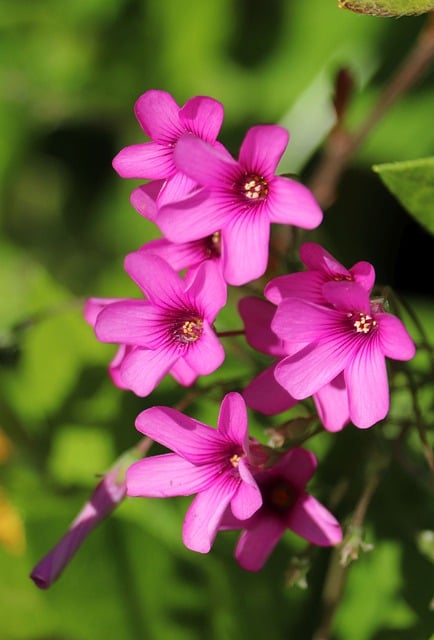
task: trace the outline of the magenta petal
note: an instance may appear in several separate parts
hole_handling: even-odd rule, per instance
[[[95,324],[95,333],[99,341],[133,345],[153,349],[164,346],[167,342],[167,330],[164,325],[161,310],[152,306],[149,302],[141,300],[125,300],[112,303],[106,307],[98,314]]]
[[[191,495],[206,488],[215,478],[215,470],[208,465],[200,466],[195,465],[176,454],[171,453],[163,455],[150,456],[136,462],[129,467],[126,475],[127,495],[145,497],[170,497],[180,495],[184,496]]]
[[[379,326],[379,340],[383,354],[388,357],[398,360],[408,360],[414,357],[416,349],[413,341],[402,322],[392,314],[382,313],[376,315]]]
[[[152,407],[140,413],[136,419],[135,423],[137,430],[170,449],[194,464],[209,464],[212,457],[220,454],[225,442],[216,430],[173,409],[166,407]],[[216,465],[220,464],[217,459]]]
[[[156,200],[161,189],[165,182],[164,180],[154,180],[133,190],[130,197],[130,201],[133,207],[144,217],[155,223],[158,210],[157,207]]]
[[[187,387],[192,385],[198,377],[198,373],[191,368],[187,363],[184,358],[179,358],[174,364],[171,368],[169,372],[178,383],[182,385]]]
[[[183,242],[201,239],[211,235],[216,231],[221,229],[231,217],[231,211],[225,211],[224,204],[216,195],[205,189],[199,189],[183,200],[162,206],[159,211],[157,223],[165,237],[174,242]]]
[[[235,517],[241,520],[245,520],[251,517],[262,505],[262,495],[250,470],[246,458],[241,458],[238,469],[242,480],[231,502],[231,509]]]
[[[369,262],[362,261],[355,264],[350,270],[351,275],[357,283],[370,293],[375,283],[375,269]]]
[[[246,444],[248,432],[248,420],[245,402],[240,394],[235,392],[229,392],[223,399],[220,409],[218,420],[218,429],[220,434],[229,442],[238,443],[244,447]]]
[[[184,131],[179,119],[179,107],[171,95],[165,91],[157,90],[149,90],[138,98],[134,108],[136,116],[142,128],[149,137],[157,142],[166,145],[174,142]]]
[[[203,96],[196,96],[187,101],[184,106],[180,109],[179,116],[186,130],[194,134],[207,142],[212,143],[216,140],[222,126],[224,114],[224,109],[221,103],[211,98]]]
[[[130,389],[138,396],[143,397],[149,395],[169,371],[178,357],[176,353],[164,350],[150,350],[139,348],[135,348],[125,356],[119,370],[119,375],[124,387]]]
[[[150,302],[160,307],[177,308],[184,306],[184,286],[181,278],[163,259],[156,255],[144,253],[139,250],[131,253],[126,256],[124,263],[125,269],[130,276],[138,285],[143,291]]]
[[[330,308],[314,303],[309,300],[293,297],[283,298],[277,309],[271,324],[272,330],[281,338],[291,343],[300,344],[313,342],[333,336],[337,330],[341,332],[342,320],[342,313]]]
[[[287,130],[278,125],[257,125],[248,130],[240,149],[239,161],[243,168],[247,172],[253,172],[262,176],[267,177],[273,175],[289,141],[289,134]]]
[[[350,418],[348,400],[348,396],[343,374],[340,375],[317,391],[314,395],[314,401],[320,418],[326,430],[332,432],[336,432],[342,430],[344,426],[350,422]]]
[[[242,532],[236,547],[235,555],[238,563],[243,569],[251,571],[258,571],[262,568],[281,537],[285,530],[285,525],[281,518],[275,516],[267,513],[268,514],[256,514],[254,526]]]
[[[95,325],[97,317],[102,310],[108,306],[116,302],[120,302],[126,299],[112,298],[90,298],[85,302],[84,313],[84,318],[91,326]]]
[[[122,178],[143,179],[164,179],[169,177],[175,173],[176,169],[173,160],[173,149],[165,147],[155,142],[146,142],[125,147],[113,159],[112,166]]]
[[[305,242],[300,248],[300,257],[303,263],[311,270],[318,270],[331,277],[335,275],[348,276],[350,275],[349,271],[340,263],[326,250],[319,244],[311,242]]]
[[[199,265],[191,278],[185,293],[186,297],[194,303],[195,308],[199,309],[209,322],[213,322],[218,313],[226,303],[227,297],[227,287],[219,268],[213,261],[208,260]]]
[[[271,222],[294,225],[306,229],[312,229],[317,227],[321,222],[323,218],[323,214],[312,193],[303,185],[293,180],[282,177],[275,177],[270,185],[269,195],[267,199],[267,205]]]
[[[251,296],[240,299],[238,305],[239,313],[244,323],[247,343],[255,349],[269,355],[280,356],[287,355],[288,353],[285,342],[279,338],[271,329],[271,322],[276,311],[276,307],[265,300]]]
[[[378,347],[378,343],[374,340],[368,340],[351,361],[345,373],[345,380],[348,392],[350,417],[355,426],[362,428],[368,428],[386,417],[389,409],[389,391],[385,359]]]
[[[370,307],[369,292],[356,282],[342,281],[331,281],[324,284],[323,289],[323,293],[327,301],[338,309],[345,311],[354,311],[369,314],[371,310]]]
[[[317,466],[317,461],[315,456],[312,452],[300,447],[294,447],[287,452],[272,468],[272,472],[284,479],[299,492],[303,492],[306,485],[313,475]]]
[[[285,411],[293,407],[298,401],[291,396],[276,380],[274,374],[276,363],[270,367],[266,369],[250,382],[243,391],[243,396],[248,407],[267,415],[275,415]]]
[[[217,369],[223,363],[225,356],[225,351],[214,331],[207,322],[204,322],[200,339],[190,345],[183,355],[183,357],[188,365],[190,367],[200,375],[208,375]]]
[[[217,478],[211,486],[197,495],[188,510],[184,521],[183,530],[183,543],[190,549],[202,553],[208,553],[215,539],[222,516],[238,487],[239,482],[236,478],[223,474]]]
[[[166,205],[184,199],[198,187],[197,182],[193,180],[186,175],[179,171],[176,172],[176,173],[166,180],[158,195],[157,204],[159,210]]]
[[[224,189],[232,191],[234,181],[235,183],[240,171],[237,163],[228,153],[214,147],[201,139],[189,134],[186,134],[179,139],[174,151],[174,160],[177,168],[203,186],[211,190],[215,189],[217,184],[218,189]]]
[[[264,290],[265,297],[273,303],[277,305],[285,298],[290,296],[303,298],[319,304],[324,304],[324,297],[322,291],[322,287],[327,278],[323,273],[316,271],[305,271],[276,277],[267,284]]]
[[[186,268],[198,265],[201,262],[206,259],[204,245],[201,241],[195,241],[183,243],[174,243],[164,238],[160,238],[149,242],[140,248],[139,252],[144,254],[151,253],[160,257],[166,261],[174,270],[178,272]]]
[[[230,220],[221,232],[225,248],[225,253],[223,259],[223,272],[225,280],[231,285],[241,285],[258,278],[264,274],[267,266],[268,258],[270,227],[268,216],[254,206],[251,210]]]
[[[298,499],[290,511],[287,518],[287,526],[297,534],[306,540],[313,544],[321,546],[330,546],[338,544],[342,539],[342,531],[338,522],[328,510],[312,496],[305,494]]]

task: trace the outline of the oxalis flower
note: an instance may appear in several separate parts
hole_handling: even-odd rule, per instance
[[[288,528],[311,543],[320,546],[330,546],[338,544],[342,539],[341,527],[332,514],[312,496],[306,492],[306,485],[314,473],[317,463],[315,456],[310,452],[301,448],[294,448],[289,451],[271,468],[255,473],[255,479],[261,491],[263,501],[261,506],[251,518],[241,521],[232,510],[227,509],[221,521],[220,530],[243,529],[236,548],[235,556],[241,567],[250,571],[260,571],[279,540]]]
[[[237,518],[243,521],[257,511],[262,503],[261,494],[253,477],[251,467],[255,462],[247,429],[247,414],[244,401],[238,393],[228,393],[223,400],[220,409],[217,429],[212,428],[173,409],[165,407],[153,407],[142,412],[136,419],[136,428],[154,440],[171,449],[175,452],[146,458],[133,464],[127,471],[127,492],[128,496],[157,497],[184,496],[197,494],[187,512],[183,529],[183,541],[188,548],[205,554],[210,550],[217,532],[223,512],[229,504]]]
[[[323,284],[323,294],[328,302],[328,306],[315,303],[308,299],[293,297],[284,298],[277,309],[270,327],[278,336],[290,344],[305,343],[305,347],[283,359],[276,365],[274,373],[277,381],[293,398],[302,399],[317,393],[337,378],[336,394],[344,387],[347,393],[349,418],[357,427],[366,428],[383,419],[389,411],[389,391],[385,357],[401,360],[410,360],[415,354],[414,343],[400,320],[384,310],[379,302],[371,303],[368,292],[357,283],[341,280]]]
[[[224,110],[221,103],[209,97],[203,96],[196,96],[187,101],[181,109],[169,93],[159,90],[149,90],[139,97],[135,105],[135,114],[143,130],[152,141],[127,146],[114,157],[113,166],[122,178],[148,179],[156,181],[135,189],[131,197],[132,203],[146,217],[154,211],[156,199],[163,202],[165,197],[169,200],[182,196],[189,192],[196,184],[177,168],[172,157],[178,140],[185,134],[196,136],[214,145],[223,121]]]
[[[174,158],[177,168],[203,187],[183,199],[161,207],[155,219],[166,238],[174,242],[185,242],[207,237],[220,229],[225,252],[223,256],[223,272],[226,281],[233,285],[240,285],[260,277],[266,270],[268,257],[270,226],[271,222],[291,224],[308,229],[316,228],[322,220],[322,213],[312,194],[306,187],[293,180],[275,175],[278,163],[288,143],[289,135],[285,129],[277,125],[257,125],[248,131],[241,147],[238,161],[234,160],[228,152],[220,148],[215,148],[196,137],[185,135],[178,141],[174,153]]]
[[[125,258],[125,269],[146,295],[146,300],[110,300],[105,304],[105,300],[91,299],[85,311],[85,317],[93,326],[97,337],[100,341],[120,344],[120,348],[111,366],[113,382],[122,388],[130,389],[140,396],[147,396],[169,371],[180,384],[188,386],[200,375],[207,375],[219,367],[224,359],[224,351],[212,326],[218,312],[226,303],[226,286],[218,267],[211,261],[204,262],[183,279],[160,257],[134,252]]]

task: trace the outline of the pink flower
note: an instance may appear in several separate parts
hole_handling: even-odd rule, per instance
[[[133,252],[126,257],[125,269],[142,290],[147,299],[110,301],[97,313],[98,301],[92,300],[85,313],[86,317],[94,326],[95,334],[100,341],[120,344],[120,349],[111,365],[113,381],[122,388],[130,389],[140,396],[147,396],[169,371],[183,385],[190,385],[198,375],[207,375],[219,367],[224,359],[224,351],[213,329],[213,323],[218,312],[226,304],[226,287],[218,267],[211,261],[204,262],[183,280],[161,257]]]
[[[173,155],[178,139],[185,134],[195,135],[211,144],[215,143],[223,121],[223,106],[217,101],[208,97],[197,96],[190,99],[181,109],[169,93],[159,90],[149,90],[137,99],[135,106],[136,116],[143,130],[152,141],[131,145],[121,150],[113,160],[113,166],[122,178],[132,178],[158,180],[157,189],[154,184],[141,186],[131,195],[134,207],[139,201],[152,209],[152,201],[162,189],[161,197],[171,199],[185,195],[195,186],[195,182],[183,175],[174,164]],[[140,198],[141,192],[144,197]]]
[[[156,221],[166,238],[175,242],[186,242],[209,236],[217,230],[221,231],[225,252],[223,258],[223,271],[226,282],[235,285],[240,285],[259,277],[265,272],[267,266],[270,226],[271,222],[291,224],[310,229],[319,225],[322,219],[322,213],[313,196],[307,188],[293,180],[275,175],[276,168],[288,143],[289,133],[278,125],[259,125],[249,130],[242,144],[238,161],[234,160],[227,151],[212,146],[192,136],[185,135],[178,141],[174,154],[175,163],[179,170],[205,188],[194,191],[182,200],[169,203],[159,209]]]
[[[47,589],[60,576],[90,532],[103,520],[107,518],[124,498],[126,494],[126,487],[119,466],[115,466],[111,471],[107,473],[95,489],[90,499],[85,505],[71,525],[67,532],[58,543],[36,566],[30,576],[38,588]]]
[[[130,496],[153,497],[166,497],[197,494],[186,515],[183,530],[183,541],[188,548],[205,554],[210,550],[218,529],[221,517],[226,507],[230,504],[233,512],[241,520],[248,518],[260,508],[262,502],[261,495],[251,472],[252,459],[251,446],[248,436],[247,414],[244,402],[238,393],[229,393],[224,397],[220,410],[217,429],[212,428],[177,411],[166,407],[153,407],[144,411],[137,417],[136,427],[140,431],[175,452],[147,458],[134,463],[127,471],[127,492]]]
[[[306,271],[279,276],[271,280],[265,287],[264,294],[267,299],[277,305],[284,297],[293,296],[308,299],[319,304],[327,304],[323,292],[323,286],[326,282],[339,281],[356,282],[371,294],[375,281],[375,269],[370,263],[363,261],[357,263],[348,270],[318,243],[306,242],[300,247],[300,258],[307,268]]]
[[[292,297],[284,298],[278,307],[271,325],[273,331],[282,339],[290,343],[308,345],[295,353],[284,358],[275,367],[275,378],[294,398],[302,399],[318,393],[328,384],[335,380],[333,393],[342,394],[343,382],[347,392],[348,410],[351,421],[360,428],[368,428],[386,416],[389,408],[389,393],[385,357],[401,360],[411,359],[415,353],[415,346],[404,326],[398,318],[383,311],[378,303],[371,304],[368,291],[355,282],[341,280],[323,284],[323,294],[329,305],[322,305],[307,299]],[[325,403],[330,402],[330,398],[325,397]]]
[[[342,533],[339,523],[327,509],[304,489],[315,471],[317,464],[315,456],[310,452],[301,448],[294,448],[289,451],[271,468],[258,472],[254,476],[260,488],[263,502],[261,508],[250,518],[242,521],[227,508],[220,525],[220,529],[243,529],[235,553],[238,562],[242,568],[251,571],[260,571],[286,529],[291,530],[311,543],[320,546],[329,546],[338,544],[342,539]]]

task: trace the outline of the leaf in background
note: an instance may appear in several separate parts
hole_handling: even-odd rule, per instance
[[[434,8],[434,4],[433,0],[374,0],[370,1],[364,0],[339,0],[339,8],[348,9],[355,12],[364,14],[384,17],[393,16],[415,15],[427,12]]]
[[[378,173],[385,184],[393,194],[417,221],[432,234],[434,234],[434,157],[415,160],[378,165],[374,165],[373,170]]]
[[[0,488],[0,544],[11,553],[21,555],[25,549],[25,536],[23,524],[20,516],[14,505],[8,500],[4,492]]]

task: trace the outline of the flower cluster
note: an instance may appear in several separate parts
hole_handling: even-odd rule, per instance
[[[238,303],[248,345],[275,359],[239,393],[229,392],[222,401],[216,429],[169,407],[152,407],[142,412],[136,419],[137,430],[173,452],[144,458],[129,466],[124,486],[128,495],[146,497],[195,496],[184,521],[183,540],[188,549],[208,553],[219,530],[241,529],[235,555],[240,565],[247,570],[259,571],[286,528],[319,547],[340,543],[343,534],[335,517],[305,489],[317,466],[315,455],[297,445],[278,453],[249,437],[246,407],[270,415],[279,413],[312,396],[319,420],[329,432],[339,431],[349,423],[364,429],[384,419],[390,407],[386,357],[406,361],[414,356],[415,346],[400,320],[386,311],[386,301],[372,297],[375,280],[374,266],[360,261],[348,270],[321,246],[307,241],[299,249],[304,271],[277,276],[266,285],[263,298],[247,296]],[[141,299],[89,299],[84,315],[100,341],[117,344],[118,350],[108,369],[115,385],[141,396],[149,396],[167,373],[183,386],[191,386],[198,376],[209,375],[223,364],[225,353],[214,325],[221,309],[226,305],[228,286],[241,286],[267,273],[271,222],[313,229],[321,223],[323,214],[312,193],[297,181],[275,173],[289,140],[289,132],[277,125],[257,125],[248,130],[236,160],[217,139],[223,120],[223,105],[208,97],[193,97],[181,109],[167,92],[152,90],[139,97],[134,111],[149,141],[123,148],[112,163],[121,177],[147,180],[132,192],[131,203],[139,213],[157,224],[163,235],[126,256],[124,269],[141,290]]]

